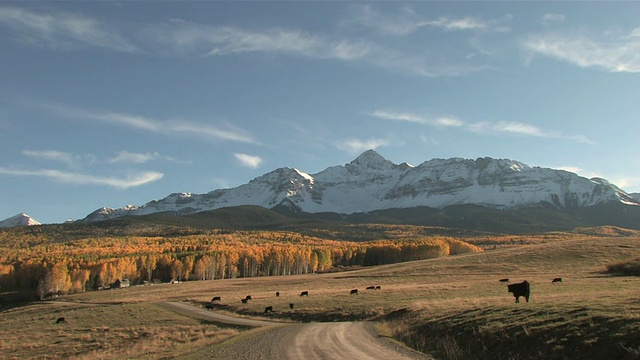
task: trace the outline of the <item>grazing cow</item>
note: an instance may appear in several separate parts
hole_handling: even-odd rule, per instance
[[[289,306],[292,311],[294,308],[294,303],[290,303]]]
[[[309,297],[307,296],[309,296],[309,292],[307,291],[302,291],[300,295],[300,297],[305,296]]]
[[[366,290],[375,290],[376,287],[374,286],[370,286],[366,287]]]
[[[221,301],[221,297],[220,296],[216,296],[212,298],[211,302],[217,301]]]
[[[251,295],[248,295],[244,298],[247,300],[252,300],[252,299]]]
[[[509,279],[507,278],[502,278],[504,279],[500,279],[499,282],[504,283],[508,283],[509,281]]]
[[[275,293],[277,298],[278,297],[280,296],[280,292],[278,291]]]
[[[562,278],[558,277],[556,279],[555,277],[552,281],[552,285],[554,283],[560,283],[562,282]]]
[[[56,320],[56,324],[62,323],[66,323],[66,321],[65,317],[60,317]]]
[[[358,295],[358,291],[357,289],[353,289],[350,291],[350,295],[354,295],[352,294]]]
[[[381,286],[377,285],[379,286],[375,286],[375,290],[381,290]]]
[[[269,307],[265,307],[264,313],[273,312],[273,307],[271,306],[267,306]]]
[[[247,304],[248,300],[245,298],[246,299],[241,299],[241,301],[243,304]]]
[[[514,293],[513,294],[516,300],[517,301],[514,302],[519,303],[519,297],[521,296],[525,297],[526,301],[529,302],[530,292],[530,284],[526,280],[521,283],[516,283],[508,285],[508,292]]]

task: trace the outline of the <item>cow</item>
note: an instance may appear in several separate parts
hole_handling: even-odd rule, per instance
[[[375,286],[375,290],[381,290],[381,286],[380,285],[376,285],[378,286]]]
[[[250,295],[248,295],[244,298],[247,300],[252,300],[252,296]]]
[[[353,289],[350,291],[350,295],[354,295],[352,294],[358,295],[358,291],[357,289]]]
[[[269,306],[265,307],[264,313],[273,312],[273,308],[272,306]]]
[[[307,291],[302,291],[300,295],[300,297],[305,296],[309,297],[307,296],[309,296],[309,292]]]
[[[220,296],[216,296],[212,298],[211,302],[217,301],[221,301],[221,297]]]
[[[245,298],[246,299],[241,299],[241,301],[243,304],[247,304],[248,300]]]
[[[280,292],[278,291],[275,293],[276,297],[279,297],[280,296]]]
[[[556,278],[554,278],[551,283],[553,284],[554,283],[562,283],[562,278],[558,277]]]
[[[292,311],[294,308],[294,303],[290,303],[289,306]]]
[[[375,290],[376,287],[374,286],[370,286],[366,287],[366,290]]]
[[[66,321],[65,317],[60,317],[56,320],[56,324],[62,323],[66,323]]]
[[[504,279],[500,279],[499,282],[504,283],[508,283],[509,281],[509,279],[507,278],[502,278]]]
[[[530,284],[526,280],[521,283],[517,283],[511,284],[508,285],[508,292],[513,293],[514,296],[516,300],[517,301],[514,302],[519,303],[519,297],[521,296],[525,297],[526,301],[529,302],[530,292]]]

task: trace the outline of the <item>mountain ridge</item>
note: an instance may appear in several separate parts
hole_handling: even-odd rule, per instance
[[[89,214],[83,221],[97,221],[132,215],[146,215],[162,212],[184,215],[234,206],[255,205],[267,208],[285,207],[294,212],[350,214],[401,208],[429,207],[439,209],[454,205],[473,204],[498,209],[509,209],[546,204],[559,208],[583,208],[611,202],[619,202],[626,205],[640,205],[636,198],[604,179],[598,178],[588,179],[566,171],[532,166],[510,159],[478,158],[474,160],[458,158],[428,160],[415,167],[406,163],[395,164],[373,150],[367,150],[348,164],[329,167],[315,174],[309,174],[295,168],[284,167],[276,169],[235,188],[214,190],[206,194],[174,193],[160,200],[153,200],[142,206],[129,205],[118,209],[104,207]]]

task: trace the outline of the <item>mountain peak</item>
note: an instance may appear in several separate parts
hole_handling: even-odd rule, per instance
[[[0,228],[4,227],[23,226],[29,226],[40,225],[42,224],[25,213],[21,213],[14,216],[1,221],[0,222]]]
[[[396,165],[385,158],[372,149],[371,149],[364,152],[346,166],[354,167],[355,166],[363,168],[367,168],[379,170],[392,168]]]

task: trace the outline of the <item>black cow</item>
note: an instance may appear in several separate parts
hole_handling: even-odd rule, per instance
[[[221,301],[221,297],[220,296],[216,296],[212,298],[211,302],[217,301]]]
[[[375,290],[376,287],[374,286],[370,286],[366,287],[366,290]]]
[[[517,283],[511,284],[508,285],[508,292],[514,293],[513,294],[516,300],[517,301],[514,302],[519,303],[519,297],[521,296],[525,297],[526,301],[529,302],[530,292],[530,284],[526,280],[521,283]]]
[[[381,286],[377,285],[379,286],[375,286],[375,290],[381,290]]]
[[[271,306],[267,306],[269,307],[265,307],[264,313],[273,312],[273,307]]]
[[[307,291],[302,291],[300,295],[300,297],[305,296],[309,296],[309,292]]]
[[[290,309],[292,309],[293,311],[294,307],[294,303],[290,303],[289,305]]]
[[[65,317],[59,317],[56,322],[56,324],[61,323],[65,323],[66,321]]]
[[[280,296],[280,292],[278,291],[275,293],[277,298],[278,297]]]
[[[353,289],[350,291],[350,295],[354,295],[352,294],[358,295],[358,291],[357,289]]]
[[[508,283],[509,281],[509,279],[507,278],[502,278],[504,279],[500,279],[499,282],[504,283]]]
[[[555,277],[552,281],[552,285],[554,283],[560,283],[562,282],[562,278],[558,277],[556,279]]]
[[[247,300],[252,300],[252,299],[251,295],[248,295],[244,298]]]
[[[248,300],[245,298],[246,299],[241,299],[241,301],[243,304],[247,304]]]

